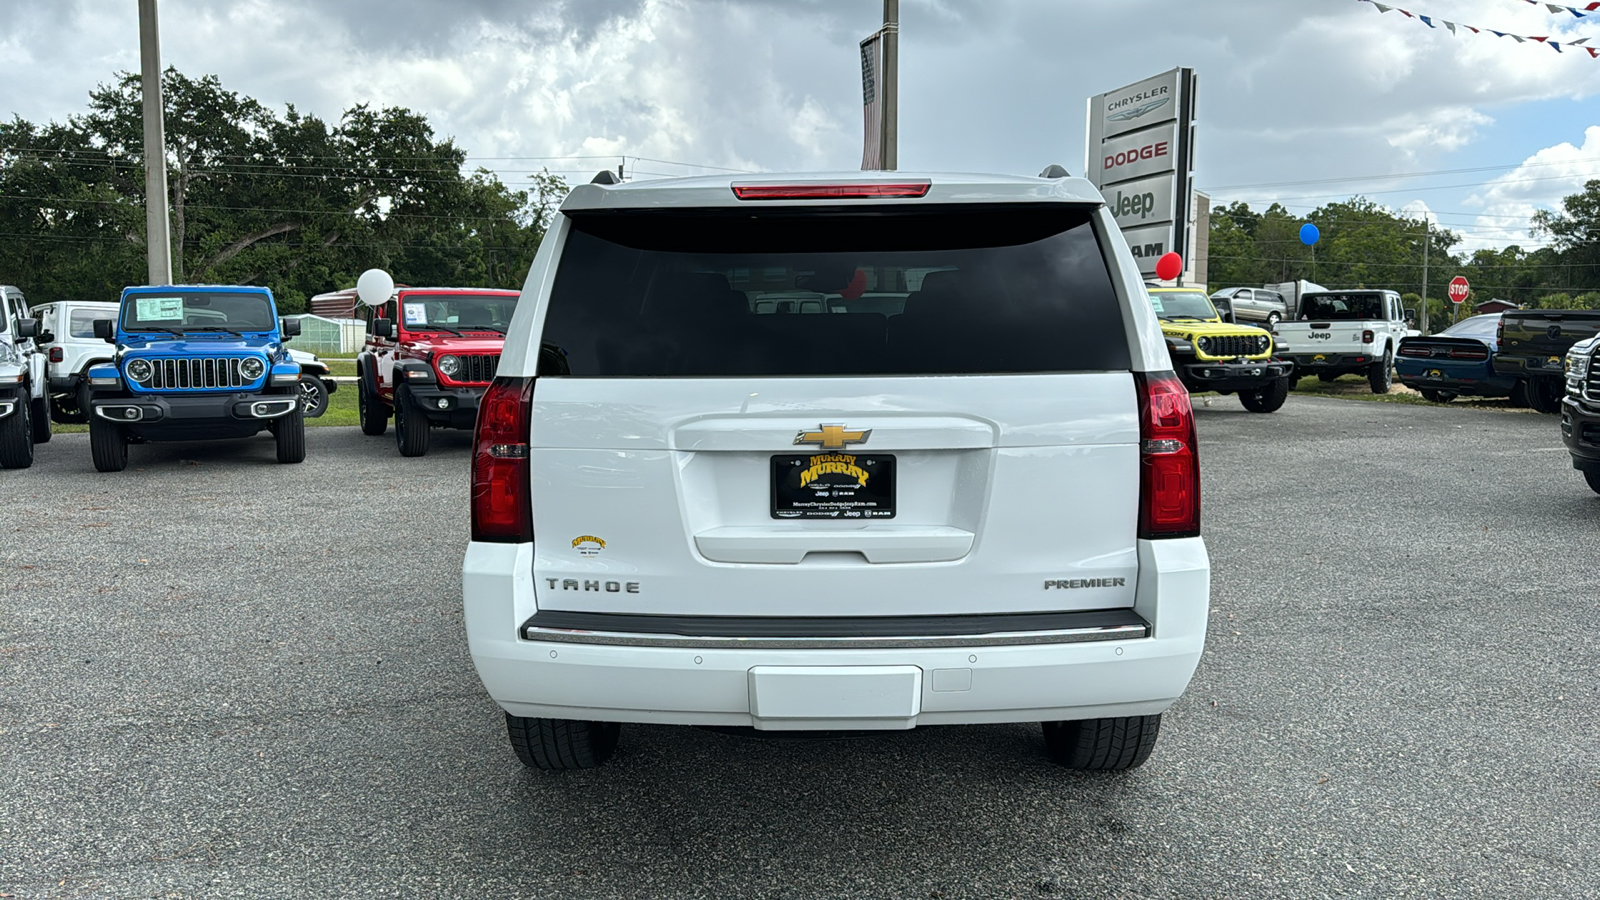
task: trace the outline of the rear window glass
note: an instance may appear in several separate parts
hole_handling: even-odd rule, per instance
[[[903,375],[1127,370],[1131,360],[1123,320],[1087,209],[1060,205],[1012,205],[998,208],[750,209],[586,214],[575,216],[558,268],[543,334],[546,359],[559,358],[574,376],[734,376]]]
[[[1384,295],[1380,293],[1329,293],[1325,294],[1308,294],[1303,297],[1300,319],[1321,320],[1380,320],[1387,319],[1384,309]]]
[[[94,338],[93,324],[96,319],[109,319],[115,317],[115,311],[110,311],[87,309],[75,309],[70,312],[68,334],[74,338]]]

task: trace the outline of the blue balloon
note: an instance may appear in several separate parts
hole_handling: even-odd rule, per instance
[[[1299,232],[1299,237],[1302,243],[1309,246],[1317,243],[1320,237],[1320,232],[1317,226],[1313,223],[1308,222],[1303,224]]]

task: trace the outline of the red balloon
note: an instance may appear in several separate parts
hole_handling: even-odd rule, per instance
[[[1181,275],[1183,267],[1182,257],[1177,252],[1170,252],[1165,254],[1158,260],[1155,271],[1158,278],[1162,280],[1175,280]]]

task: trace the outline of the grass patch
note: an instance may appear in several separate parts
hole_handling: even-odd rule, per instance
[[[356,375],[356,361],[352,358],[346,359],[321,357],[322,361],[329,366],[331,376],[352,377]]]

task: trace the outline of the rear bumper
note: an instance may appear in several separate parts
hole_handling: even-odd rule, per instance
[[[1302,375],[1318,371],[1354,371],[1367,368],[1375,359],[1369,351],[1360,353],[1302,353],[1284,354],[1285,358],[1292,360],[1298,373]]]
[[[528,639],[523,629],[535,613],[531,545],[470,543],[462,572],[469,651],[489,695],[514,715],[588,720],[752,727],[765,730],[910,728],[918,725],[1050,721],[1159,713],[1174,702],[1188,685],[1203,650],[1209,602],[1209,561],[1201,538],[1139,542],[1140,578],[1134,611],[1149,627],[1146,636],[1089,640],[1062,638],[1062,643],[1007,643],[1014,635],[953,641],[951,634],[894,646],[726,646],[719,640],[686,641],[676,646],[638,645],[596,633],[593,643],[568,634],[558,640]],[[819,696],[852,678],[835,705],[826,699],[797,706],[773,701],[814,673]],[[893,699],[889,709],[862,702],[876,689],[875,672]]]
[[[1530,378],[1539,376],[1564,377],[1564,356],[1507,356],[1503,353],[1497,353],[1493,360],[1493,369],[1499,375],[1517,378]]]
[[[1486,363],[1452,364],[1446,361],[1410,360],[1401,357],[1396,363],[1396,374],[1401,383],[1411,388],[1444,391],[1465,395],[1482,396],[1508,396],[1517,379],[1495,374]]]

